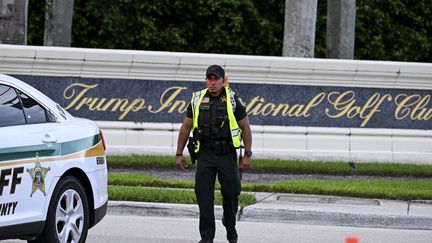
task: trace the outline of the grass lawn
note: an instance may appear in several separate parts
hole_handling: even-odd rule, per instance
[[[372,198],[406,200],[432,200],[432,165],[399,164],[393,163],[357,163],[355,169],[358,175],[378,176],[378,179],[368,179],[334,180],[315,180],[311,179],[297,180],[286,180],[262,184],[255,183],[251,184],[242,184],[242,192],[251,192],[297,193]],[[109,172],[109,194],[110,200],[120,200],[196,204],[196,199],[193,191],[194,181],[172,180],[163,180],[141,173],[113,173]],[[251,172],[301,174],[349,175],[354,172],[347,162],[320,162],[298,161],[274,160],[254,159]],[[139,169],[158,168],[175,169],[175,156],[141,156],[135,155],[133,156],[108,156],[108,168]],[[240,205],[244,206],[257,202],[253,194],[242,193],[240,197]],[[215,204],[221,204],[221,192],[215,191]],[[385,178],[380,179],[379,177],[404,177],[396,180]],[[220,189],[218,182],[215,189]]]
[[[378,179],[362,180],[358,179],[346,180],[316,180],[307,179],[303,180],[286,180],[263,184],[242,184],[242,191],[261,192],[300,193],[307,194],[333,195],[342,196],[406,200],[415,200],[419,199],[428,200],[432,200],[432,180],[428,179],[400,179],[396,180],[388,179]],[[124,186],[141,188],[142,187],[156,187],[161,189],[166,188],[193,189],[194,185],[193,181],[168,180],[158,179],[145,174],[129,173],[109,173],[109,186]],[[216,189],[221,188],[217,182]]]
[[[251,172],[278,173],[301,174],[317,174],[340,175],[351,175],[352,169],[347,162],[330,162],[324,161],[320,162],[279,160],[278,160],[253,159]],[[383,176],[401,176],[424,177],[432,177],[432,165],[401,164],[393,163],[365,163],[356,163],[356,170],[358,175]],[[132,156],[108,156],[107,160],[109,168],[128,168],[132,169],[155,168],[175,168],[175,156],[142,156],[134,155]]]

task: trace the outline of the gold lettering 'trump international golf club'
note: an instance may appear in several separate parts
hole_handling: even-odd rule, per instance
[[[175,100],[175,99],[181,91],[187,89],[186,87],[179,87],[175,86],[167,89],[163,92],[160,98],[160,106],[156,109],[150,104],[146,106],[146,102],[144,98],[136,98],[130,102],[129,99],[123,98],[109,98],[111,99],[96,97],[86,97],[85,95],[89,90],[94,89],[99,85],[97,84],[89,85],[81,83],[73,83],[64,90],[63,94],[66,99],[72,101],[64,108],[67,109],[80,110],[83,106],[87,106],[90,111],[100,111],[104,112],[109,110],[113,112],[118,111],[122,112],[118,119],[118,120],[122,120],[131,112],[137,112],[143,109],[147,108],[147,111],[151,113],[159,113],[166,109],[168,113],[173,113],[177,107],[179,112],[182,113],[187,109],[187,102],[183,100]]]
[[[265,99],[259,96],[255,96],[251,101],[246,107],[247,112],[251,115],[255,115],[268,116],[268,115],[275,116],[279,115],[291,117],[309,117],[310,115],[311,108],[318,106],[324,99],[326,93],[322,92],[313,97],[307,104],[298,104],[290,105],[286,103],[276,104],[268,102],[265,102]]]
[[[352,119],[358,116],[363,121],[359,127],[364,127],[376,112],[382,111],[379,109],[381,105],[385,100],[390,101],[392,100],[392,95],[388,94],[381,95],[380,93],[375,93],[362,105],[356,105],[355,92],[353,91],[348,91],[344,92],[332,92],[327,95],[327,99],[333,109],[325,108],[325,112],[329,118],[337,118],[345,116]],[[337,113],[333,113],[334,110]]]
[[[400,120],[409,119],[415,121],[428,121],[432,119],[432,107],[430,109],[431,95],[409,94],[400,93],[394,94],[376,92],[368,97],[363,97],[360,102],[355,90],[346,90],[346,91],[322,92],[313,95],[309,101],[302,103],[275,103],[269,102],[262,96],[254,96],[246,106],[247,113],[252,116],[273,117],[279,116],[286,117],[306,118],[311,116],[314,111],[320,109],[328,118],[335,119],[341,118],[358,119],[362,121],[359,127],[365,127],[373,116],[387,109],[394,109],[392,112],[396,120]],[[139,97],[132,99],[118,97],[112,98],[98,97],[94,97],[87,95],[89,91],[98,87],[98,84],[92,84],[74,83],[65,88],[63,94],[65,99],[70,100],[69,104],[65,108],[68,110],[78,110],[87,108],[88,110],[100,112],[121,112],[116,120],[122,120],[131,112],[139,112],[143,110],[154,114],[166,112],[169,113],[184,113],[190,101],[179,97],[182,92],[187,91],[187,87],[183,86],[173,86],[166,89],[161,93],[158,100],[158,104],[150,104],[144,97]]]
[[[355,92],[353,91],[347,91],[343,92],[332,92],[327,95],[328,101],[333,109],[337,111],[337,113],[332,113],[333,111],[329,108],[325,108],[325,111],[328,117],[333,118],[337,118],[345,116],[351,119],[359,116],[363,121],[359,127],[364,127],[376,112],[381,112],[380,108],[385,100],[389,102],[393,100],[396,107],[393,113],[396,120],[409,119],[413,121],[428,121],[432,119],[432,108],[430,108],[431,95],[424,95],[414,94],[410,95],[406,94],[396,94],[394,100],[392,94],[381,94],[377,92],[371,95],[367,101],[362,106],[356,105]]]
[[[395,99],[395,103],[398,105],[395,111],[395,119],[402,120],[408,117],[412,120],[419,120],[427,121],[432,118],[432,109],[425,107],[430,104],[431,96],[429,95],[422,96],[417,94],[410,95],[404,94],[398,94]]]

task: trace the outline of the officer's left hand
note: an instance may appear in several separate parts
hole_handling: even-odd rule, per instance
[[[251,157],[245,156],[244,156],[241,161],[240,166],[240,167],[242,170],[246,170],[251,168]]]

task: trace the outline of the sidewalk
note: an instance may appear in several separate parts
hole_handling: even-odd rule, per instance
[[[388,228],[432,230],[432,201],[413,201],[409,202],[403,201],[375,199],[368,199],[344,197],[315,195],[272,193],[255,193],[257,199],[257,203],[246,207],[239,211],[238,216],[239,221],[256,221],[298,223],[360,227]],[[128,214],[150,216],[189,217],[198,218],[199,216],[198,205],[159,203],[119,201],[109,201],[108,206],[108,214]],[[222,215],[222,206],[215,206],[215,213],[216,219],[221,219]]]

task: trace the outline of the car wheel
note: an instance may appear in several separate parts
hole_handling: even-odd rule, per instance
[[[71,243],[84,243],[86,239],[89,225],[89,208],[86,194],[84,189],[79,180],[71,176],[66,176],[60,180],[55,189],[53,195],[49,208],[45,227],[43,232],[37,239],[28,242],[48,242]]]

